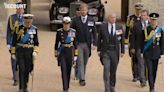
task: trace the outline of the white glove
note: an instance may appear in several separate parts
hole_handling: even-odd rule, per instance
[[[128,49],[129,48],[128,45],[125,45],[125,49]]]
[[[12,53],[11,58],[15,60],[16,58],[15,54],[13,54]]]
[[[141,53],[141,58],[143,58],[143,53]]]
[[[32,54],[34,58],[35,57],[37,56],[37,52],[34,51]]]
[[[55,57],[56,62],[58,59],[58,57]]]
[[[77,56],[74,56],[74,62],[78,61],[77,60]]]
[[[161,55],[161,58],[159,60],[159,64],[162,64],[163,61],[162,60],[164,57],[164,55]]]
[[[7,47],[9,50],[11,47],[11,45],[8,44]]]
[[[96,48],[97,47],[92,44],[91,48],[92,46],[92,50],[95,50]]]

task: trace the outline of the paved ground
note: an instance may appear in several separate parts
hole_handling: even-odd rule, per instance
[[[48,16],[48,1],[50,0],[32,0],[35,4],[32,5],[33,12],[35,15],[35,23],[37,24],[39,31],[40,51],[40,52],[35,63],[35,68],[34,87],[33,92],[62,92],[62,87],[60,75],[60,69],[61,68],[57,67],[57,63],[53,56],[53,50],[55,37],[55,33],[50,31],[48,25],[49,21]],[[102,75],[102,70],[103,68],[100,63],[96,51],[93,51],[87,67],[87,74],[86,79],[87,85],[84,87],[80,87],[78,83],[78,81],[73,80],[73,72],[70,86],[70,92],[102,92],[104,91]],[[121,59],[118,67],[117,76],[117,84],[116,86],[117,92],[148,92],[148,88],[140,88],[139,83],[140,82],[134,83],[132,81],[130,60],[126,51],[126,55],[122,58]],[[18,92],[18,87],[13,87],[12,84],[11,70],[10,59],[10,55],[5,44],[5,39],[1,38],[0,39],[0,92]],[[164,80],[162,79],[164,71],[164,62],[162,66],[162,64],[159,65],[158,72],[156,87],[157,92],[164,92]]]

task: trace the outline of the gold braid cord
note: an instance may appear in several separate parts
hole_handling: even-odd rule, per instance
[[[129,22],[129,27],[130,29],[133,28],[134,24],[134,18],[132,18]]]
[[[13,23],[12,16],[10,16],[10,27],[12,32],[14,32],[16,29],[16,33],[19,29],[19,23],[17,19],[14,24],[13,26]]]
[[[153,37],[155,34],[155,30],[152,30],[149,34],[148,36],[147,30],[148,29],[144,28],[145,40],[146,41],[150,40],[152,36]]]

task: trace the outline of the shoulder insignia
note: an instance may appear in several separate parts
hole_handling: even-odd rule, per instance
[[[56,30],[58,31],[62,31],[64,29],[62,28],[58,29]]]
[[[71,29],[70,27],[71,31],[76,32],[76,30],[72,28]]]

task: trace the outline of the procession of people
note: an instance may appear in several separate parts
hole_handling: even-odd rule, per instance
[[[155,92],[155,85],[158,67],[159,61],[164,55],[164,38],[163,34],[164,32],[162,28],[158,23],[158,19],[160,16],[157,12],[153,12],[149,13],[148,9],[145,8],[144,4],[140,3],[135,3],[134,8],[136,13],[127,17],[126,29],[124,29],[124,25],[120,24],[117,20],[117,14],[114,12],[110,12],[107,16],[106,20],[100,25],[99,32],[97,32],[96,24],[94,18],[88,15],[88,5],[85,3],[81,3],[78,9],[78,16],[72,18],[68,16],[63,17],[62,22],[62,27],[57,30],[54,43],[54,57],[58,64],[61,70],[61,76],[63,87],[63,92],[70,92],[69,88],[70,88],[71,75],[72,67],[76,67],[76,78],[79,82],[80,87],[87,86],[87,81],[86,76],[87,72],[87,66],[88,60],[92,54],[92,50],[97,50],[97,55],[98,53],[100,63],[103,67],[103,73],[102,77],[104,84],[104,92],[117,92],[116,86],[117,84],[117,70],[120,59],[124,56],[125,52],[125,45],[128,44],[129,55],[131,59],[132,67],[133,82],[139,81],[142,88],[148,86],[149,86],[149,92]],[[24,14],[24,8],[16,8],[16,14],[9,16],[7,27],[6,36],[6,40],[7,46],[11,55],[11,62],[13,77],[13,86],[17,86],[19,83],[19,92],[30,92],[28,87],[29,77],[32,73],[34,68],[34,62],[35,58],[38,54],[39,50],[39,40],[37,27],[34,24],[33,18],[36,16],[32,14]],[[20,2],[16,4],[24,4]],[[146,85],[147,81],[149,85]]]

